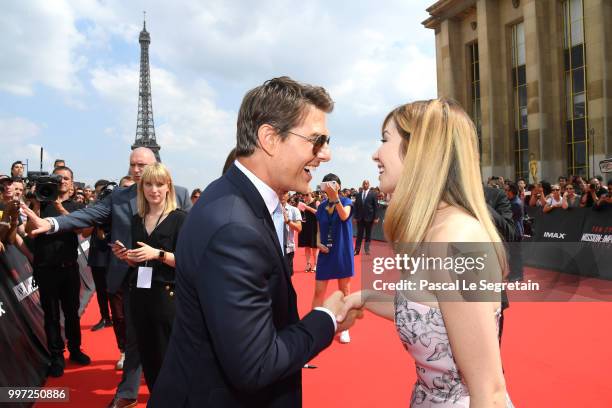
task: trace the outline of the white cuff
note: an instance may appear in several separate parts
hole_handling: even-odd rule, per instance
[[[47,232],[46,234],[52,234],[56,233],[59,229],[59,227],[58,223],[55,218],[51,217],[49,217],[44,219],[44,220],[50,222],[52,226],[52,229]]]
[[[337,330],[337,324],[336,317],[329,309],[322,307],[316,307],[312,310],[317,310],[322,311],[328,314],[332,320],[334,325],[334,332],[338,331]]]

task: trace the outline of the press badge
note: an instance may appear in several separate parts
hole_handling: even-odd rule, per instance
[[[152,276],[153,268],[151,267],[142,267],[142,266],[138,268],[137,283],[137,288],[145,288],[149,289],[151,288]]]

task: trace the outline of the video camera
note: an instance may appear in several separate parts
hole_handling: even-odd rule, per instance
[[[35,188],[34,192],[26,192],[26,198],[30,199],[36,198],[40,202],[52,202],[58,199],[59,193],[59,189],[62,179],[61,175],[51,174],[53,175],[44,174],[44,172],[28,172],[28,179],[30,184],[34,184]]]
[[[118,186],[117,183],[113,182],[109,182],[109,183],[105,185],[98,195],[97,199],[99,201],[103,199],[113,192],[113,190]]]

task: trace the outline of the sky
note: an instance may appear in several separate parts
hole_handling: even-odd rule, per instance
[[[337,173],[345,187],[358,186],[365,178],[378,185],[377,167],[370,158],[379,144],[381,122],[389,111],[401,103],[436,97],[435,34],[421,25],[433,0],[338,1],[224,0],[131,1],[109,0],[9,0],[3,3],[0,24],[0,174],[8,173],[13,160],[28,160],[30,170],[39,170],[40,147],[44,147],[43,170],[50,170],[54,159],[62,157],[75,173],[75,180],[91,184],[101,178],[116,180],[127,174],[130,146],[135,141],[140,51],[138,39],[146,9],[147,31],[151,34],[150,57],[153,109],[156,134],[162,160],[170,169],[175,183],[189,188],[202,188],[219,176],[228,151],[235,145],[236,116],[244,93],[270,78],[285,75],[302,82],[324,86],[335,100],[335,108],[328,118],[332,158],[314,173],[313,188],[327,172]]]

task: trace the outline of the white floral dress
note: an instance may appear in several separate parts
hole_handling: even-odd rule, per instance
[[[425,408],[429,407],[444,408],[469,408],[469,395],[468,390],[455,363],[441,311],[435,308],[408,300],[398,291],[395,297],[395,324],[400,338],[405,348],[414,358],[416,365],[417,380],[412,393],[410,408]],[[498,309],[495,315],[499,331],[499,321],[502,309]],[[506,395],[506,408],[512,408],[513,404]]]

